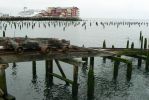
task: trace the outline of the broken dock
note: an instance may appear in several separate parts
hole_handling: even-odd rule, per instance
[[[17,62],[23,62],[32,61],[32,73],[34,78],[36,75],[36,61],[45,60],[46,76],[48,80],[49,84],[53,85],[53,76],[65,81],[67,85],[71,84],[72,86],[72,96],[73,98],[77,98],[78,88],[78,67],[81,66],[83,67],[88,65],[88,58],[90,58],[89,70],[88,77],[88,96],[91,97],[93,96],[94,86],[93,88],[94,82],[94,57],[103,57],[103,60],[110,59],[113,61],[114,61],[113,79],[116,80],[118,75],[118,71],[120,62],[125,63],[127,64],[127,68],[126,77],[127,81],[130,81],[132,72],[132,62],[128,60],[121,57],[122,56],[128,56],[138,58],[138,63],[139,67],[140,65],[143,59],[144,60],[146,61],[146,68],[144,69],[148,70],[149,69],[148,66],[149,66],[148,61],[148,50],[146,49],[144,50],[128,48],[90,48],[92,47],[88,48],[75,46],[72,45],[70,49],[64,52],[64,51],[59,50],[50,52],[45,54],[46,53],[41,53],[41,51],[33,50],[27,50],[25,51],[21,54],[17,54],[16,52],[9,50],[0,50],[0,91],[1,97],[2,97],[8,100],[15,100],[15,97],[12,96],[8,94],[6,82],[5,70],[9,67],[9,63],[13,63],[14,65],[15,66]],[[67,77],[64,72],[62,67],[59,62],[60,61],[73,65],[73,80],[67,79]],[[56,64],[61,74],[62,75],[59,75],[55,73],[53,73],[53,62],[54,60]],[[79,60],[75,58],[82,58],[82,60]]]

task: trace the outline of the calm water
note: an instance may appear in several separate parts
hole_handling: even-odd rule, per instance
[[[101,47],[103,40],[106,40],[108,48],[113,45],[116,47],[126,47],[126,41],[134,42],[136,48],[140,48],[139,39],[139,34],[141,30],[145,38],[149,38],[149,29],[148,25],[149,21],[147,20],[123,20],[105,19],[101,19],[91,20],[89,19],[85,21],[71,22],[48,21],[40,22],[36,21],[32,22],[0,22],[0,34],[5,30],[7,36],[14,37],[14,36],[18,37],[27,35],[29,37],[44,37],[65,39],[70,40],[72,44],[80,46],[84,45],[87,47]],[[141,68],[137,70],[137,59],[133,58],[126,58],[133,61],[133,70],[131,82],[127,82],[125,78],[126,72],[126,65],[122,63],[120,64],[119,75],[116,83],[112,81],[113,69],[113,62],[107,59],[106,65],[103,61],[101,57],[97,57],[95,60],[95,86],[94,99],[97,100],[149,100],[149,73],[146,73],[144,69],[144,61]],[[32,78],[32,62],[27,62],[17,63],[17,67],[12,67],[12,64],[9,64],[9,68],[7,68],[6,72],[7,84],[8,92],[16,97],[17,100],[71,100],[71,86],[65,86],[65,82],[62,81],[54,77],[54,85],[51,87],[47,86],[45,75],[45,61],[37,61],[37,78],[35,79]],[[78,81],[79,85],[78,100],[87,100],[87,78],[88,70],[83,70],[80,65],[79,70],[79,76]],[[60,62],[66,74],[67,78],[72,79],[72,65]],[[60,74],[55,63],[54,64],[54,72]],[[119,26],[118,23],[122,23]],[[131,21],[130,26],[128,25]],[[137,23],[134,25],[133,23]]]

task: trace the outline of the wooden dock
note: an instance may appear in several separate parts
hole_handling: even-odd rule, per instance
[[[110,59],[114,61],[115,61],[114,64],[113,79],[116,80],[118,75],[118,67],[120,63],[120,62],[128,64],[127,65],[127,72],[126,77],[129,82],[131,78],[132,68],[132,62],[126,59],[120,57],[123,55],[137,58],[142,60],[139,63],[144,59],[144,60],[148,61],[146,55],[148,50],[133,49],[121,48],[98,48],[92,47],[88,48],[73,46],[68,51],[64,52],[60,50],[56,51],[51,51],[51,52],[47,54],[40,52],[42,51],[28,50],[25,51],[21,54],[17,54],[16,52],[12,51],[10,51],[0,50],[0,65],[1,63],[0,70],[0,88],[2,92],[3,90],[3,96],[4,98],[8,98],[7,87],[6,83],[5,70],[8,66],[8,63],[13,63],[14,65],[15,66],[17,62],[23,62],[32,61],[33,77],[36,76],[36,61],[43,60],[45,60],[46,68],[46,75],[48,78],[50,84],[52,85],[53,83],[53,76],[65,81],[67,85],[72,84],[72,94],[73,98],[76,98],[77,97],[78,85],[78,67],[81,66],[87,66],[88,64],[88,58],[90,58],[90,66],[89,70],[88,79],[92,81],[88,81],[88,95],[92,97],[92,93],[89,91],[93,91],[94,89],[92,85],[94,84],[94,75],[93,76],[94,70],[94,57],[102,57],[105,59]],[[73,65],[73,80],[67,79],[67,77],[64,72],[61,65],[60,65],[59,61],[62,61],[69,64]],[[53,73],[53,62],[54,60],[58,68],[61,73],[61,75],[59,75],[55,73]],[[74,59],[77,58],[82,58],[82,61]],[[12,95],[10,100],[15,100],[15,99]],[[148,69],[148,64],[147,67],[146,69]]]

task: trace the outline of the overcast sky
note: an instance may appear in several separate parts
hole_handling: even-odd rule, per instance
[[[66,7],[77,6],[80,10],[80,17],[87,18],[127,18],[131,19],[135,18],[140,19],[149,19],[149,0],[0,0],[0,12],[9,12],[12,14],[13,14],[24,9],[22,8],[25,6],[31,9],[45,9],[50,6],[51,7]]]

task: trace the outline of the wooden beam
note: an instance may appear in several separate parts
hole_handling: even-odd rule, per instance
[[[60,61],[73,65],[80,66],[82,66],[83,63],[85,63],[85,61],[82,61],[78,59],[69,58],[71,59],[60,59]]]
[[[51,54],[43,54],[39,52],[35,51],[29,52],[25,52],[22,54],[16,54],[16,53],[12,51],[12,52],[7,54],[3,53],[5,54],[0,54],[0,63],[7,63],[20,62],[35,61],[45,60],[58,59],[66,59],[79,58],[86,57],[101,56],[111,56],[116,55],[107,51],[101,51],[93,50],[92,52],[84,51],[81,52],[77,51],[63,53],[61,52],[56,52],[56,51]]]
[[[55,63],[56,63],[59,70],[62,76],[66,79],[66,76],[58,60],[56,59],[55,58]],[[69,84],[66,80],[66,84],[69,85]]]
[[[33,79],[36,79],[37,76],[36,71],[36,61],[32,61],[32,73],[33,77],[32,75]]]
[[[73,80],[72,91],[72,95],[75,99],[77,97],[78,91],[78,66],[75,66],[74,64],[73,69]]]
[[[58,78],[67,82],[71,84],[73,84],[73,81],[72,81],[61,76],[57,74],[53,73],[48,73],[51,75]]]
[[[5,70],[8,66],[8,64],[0,64],[0,88],[4,94],[5,97],[7,94],[7,86],[6,79]]]

